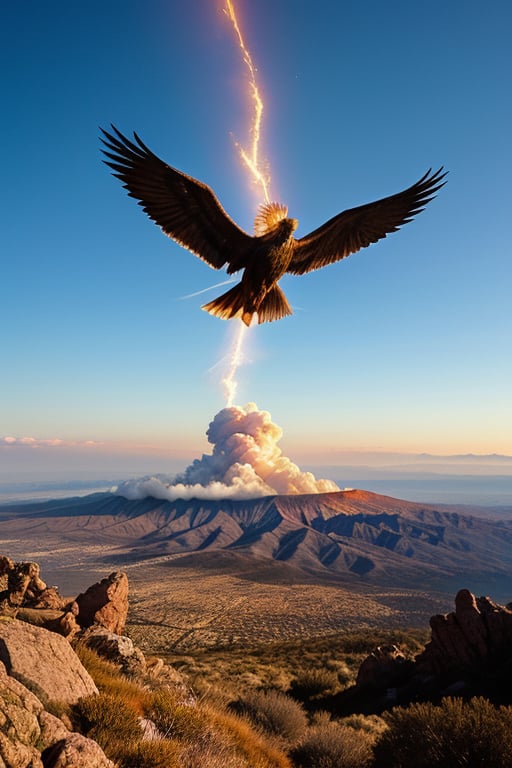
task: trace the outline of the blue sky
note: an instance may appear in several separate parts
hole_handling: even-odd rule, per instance
[[[512,454],[510,284],[511,63],[509,34],[512,14],[510,3],[381,2],[306,2],[302,0],[238,0],[240,23],[254,60],[265,105],[261,151],[270,166],[272,197],[287,204],[302,236],[339,211],[397,192],[416,181],[430,166],[450,169],[449,182],[421,215],[401,231],[338,264],[303,277],[286,277],[281,283],[294,310],[293,318],[251,329],[246,347],[247,362],[240,371],[237,403],[255,402],[283,428],[282,449],[295,460],[312,464],[351,451]],[[163,160],[211,185],[228,213],[249,232],[258,202],[233,144],[246,142],[250,115],[246,71],[220,0],[71,2],[30,0],[4,6],[0,34],[2,122],[1,337],[0,437],[17,438],[0,446],[4,472],[51,474],[64,466],[106,466],[115,453],[134,457],[129,470],[190,459],[207,449],[205,428],[225,403],[220,383],[221,361],[228,351],[232,327],[198,308],[221,291],[189,299],[182,298],[225,278],[162,235],[100,162],[99,127],[115,123],[125,134],[135,130]]]

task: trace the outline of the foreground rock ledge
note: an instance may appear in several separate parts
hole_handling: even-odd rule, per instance
[[[0,619],[0,659],[4,664],[8,674],[29,687],[40,697],[73,705],[81,697],[98,693],[98,689],[66,639],[60,635],[15,619]]]

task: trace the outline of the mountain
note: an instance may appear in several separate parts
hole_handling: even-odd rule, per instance
[[[512,520],[491,520],[468,514],[457,507],[427,505],[405,501],[360,490],[349,490],[320,494],[271,496],[248,500],[179,500],[172,502],[150,498],[134,501],[109,493],[97,493],[85,497],[0,507],[0,535],[7,549],[10,538],[50,546],[71,542],[83,552],[89,547],[103,550],[106,561],[121,563],[194,553],[194,565],[218,563],[220,569],[227,553],[267,561],[277,561],[321,578],[347,579],[373,584],[424,588],[426,580],[442,589],[452,590],[457,581],[481,592],[498,582],[508,587],[512,570]]]

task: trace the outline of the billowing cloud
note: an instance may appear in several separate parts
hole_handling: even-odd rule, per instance
[[[171,479],[161,475],[123,482],[117,489],[117,493],[129,499],[140,499],[149,496],[168,500],[198,498],[211,499],[242,498],[255,498],[276,494],[320,493],[341,490],[333,481],[321,479],[317,480],[311,472],[304,472],[288,458],[283,455],[278,443],[283,434],[281,428],[272,422],[270,414],[266,411],[260,411],[253,402],[244,407],[236,406],[225,408],[214,417],[207,431],[207,439],[213,446],[212,453],[195,460],[183,473]]]

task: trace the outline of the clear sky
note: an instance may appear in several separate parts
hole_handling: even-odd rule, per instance
[[[280,282],[295,312],[292,318],[250,329],[236,402],[255,402],[283,428],[282,448],[293,460],[311,462],[351,450],[448,453],[512,453],[511,256],[510,236],[512,103],[510,98],[512,6],[506,0],[426,3],[361,1],[238,0],[239,21],[254,61],[265,106],[261,149],[271,172],[271,196],[288,205],[301,237],[340,211],[399,191],[416,181],[431,166],[450,170],[448,183],[420,216],[399,232],[340,263],[302,277],[287,277]],[[17,438],[0,446],[4,471],[52,472],[74,454],[81,466],[106,465],[115,451],[144,457],[147,470],[154,456],[178,464],[206,451],[205,428],[225,403],[219,380],[234,326],[200,311],[200,305],[226,289],[183,298],[226,278],[161,234],[100,161],[99,127],[113,122],[127,135],[134,129],[163,160],[211,185],[227,212],[250,233],[258,202],[233,143],[246,143],[251,112],[246,69],[220,0],[90,0],[86,3],[30,0],[4,4],[0,28],[2,173],[0,437]],[[52,453],[48,441],[61,441]]]

